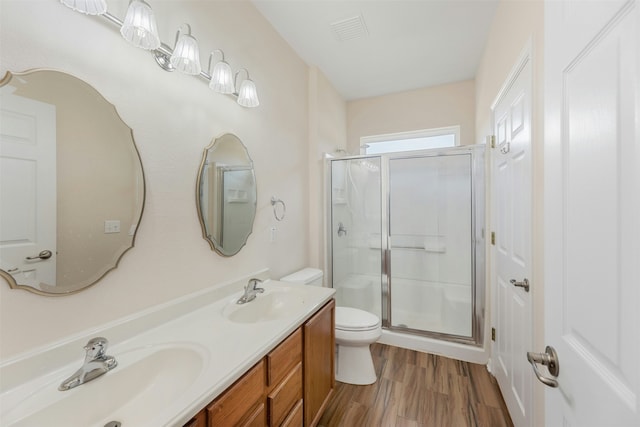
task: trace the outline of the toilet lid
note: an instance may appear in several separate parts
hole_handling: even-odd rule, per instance
[[[368,330],[377,328],[380,324],[380,319],[375,315],[369,312],[351,307],[336,307],[335,316],[336,329],[347,330]]]

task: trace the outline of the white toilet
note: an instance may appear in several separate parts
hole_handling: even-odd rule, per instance
[[[335,336],[337,347],[336,374],[336,380],[345,383],[360,385],[366,385],[374,383],[377,379],[369,346],[381,337],[381,321],[376,315],[363,310],[349,307],[336,307],[335,320]],[[305,268],[282,278],[280,281],[302,285],[322,285],[323,271],[313,268]]]

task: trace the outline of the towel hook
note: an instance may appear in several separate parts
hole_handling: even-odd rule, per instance
[[[286,212],[286,206],[284,202],[280,199],[276,199],[273,195],[271,199],[271,204],[273,207],[275,219],[278,221],[282,221],[284,219]],[[278,205],[282,205],[281,211],[282,212],[278,213]]]

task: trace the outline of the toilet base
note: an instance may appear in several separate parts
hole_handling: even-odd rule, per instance
[[[359,346],[349,346],[338,344],[337,361],[336,380],[345,383],[357,385],[367,385],[375,383],[377,379],[374,367],[369,345]]]

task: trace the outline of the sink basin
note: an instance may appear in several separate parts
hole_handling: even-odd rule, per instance
[[[265,287],[265,292],[257,295],[254,300],[243,304],[236,303],[241,294],[235,297],[224,307],[222,316],[233,322],[240,323],[252,323],[276,320],[294,316],[300,312],[305,303],[304,292],[300,289],[293,287],[280,287],[274,288],[269,288]]]
[[[58,384],[77,367],[73,367],[39,387],[38,391],[21,400],[19,404],[12,408],[3,408],[2,425],[14,427],[31,426],[103,426],[112,420],[122,422],[122,427],[144,425],[165,407],[173,402],[195,382],[205,367],[207,360],[206,351],[196,346],[170,345],[140,348],[119,353],[115,351],[108,352],[118,360],[118,366],[111,371],[94,380],[67,391],[57,391]]]

